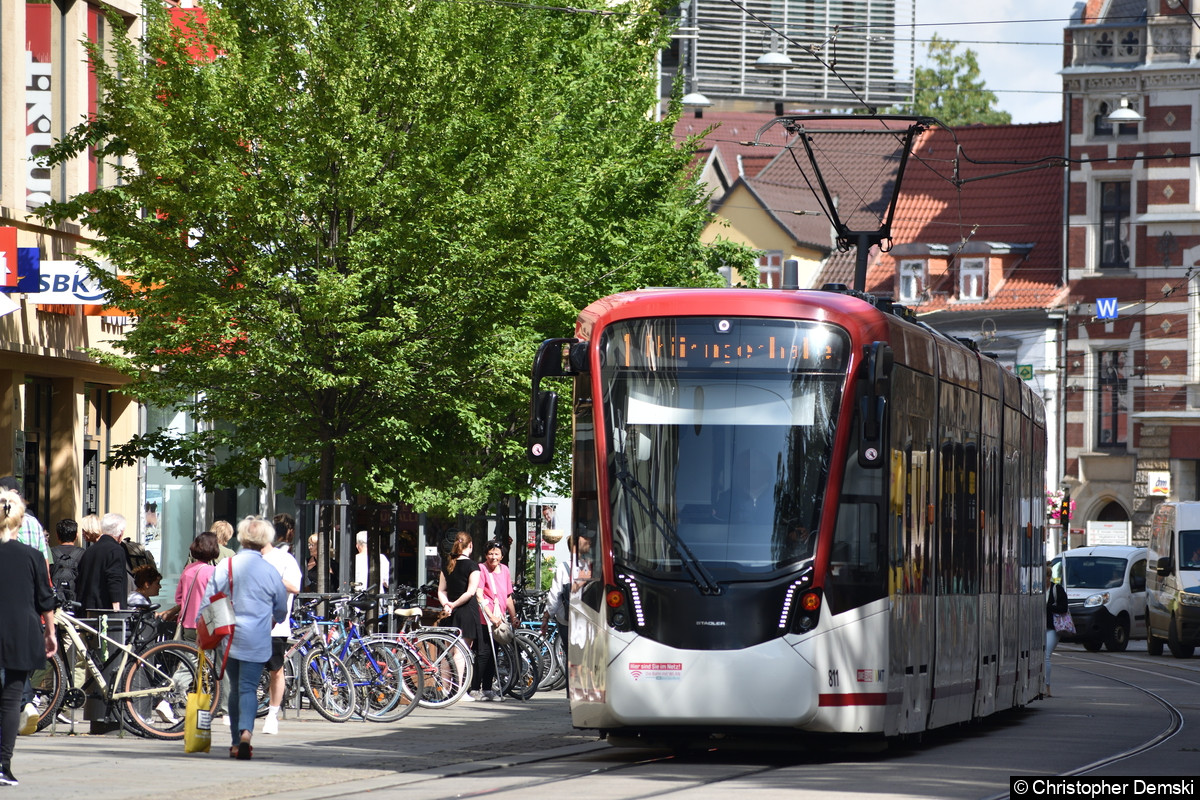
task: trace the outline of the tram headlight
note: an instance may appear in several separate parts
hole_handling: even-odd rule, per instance
[[[1104,592],[1090,595],[1084,602],[1085,607],[1092,607],[1105,605],[1109,602],[1110,596],[1108,592]]]
[[[819,590],[814,589],[803,593],[799,598],[794,611],[790,628],[792,633],[806,633],[814,629],[819,622],[822,603],[822,596]]]

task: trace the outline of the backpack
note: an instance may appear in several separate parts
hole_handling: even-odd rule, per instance
[[[54,561],[50,568],[50,578],[60,605],[77,600],[76,592],[78,568],[82,557],[83,549],[75,546],[57,546],[52,549]]]
[[[126,553],[127,566],[127,570],[131,573],[139,567],[145,565],[149,565],[157,568],[155,560],[153,556],[143,545],[126,537],[121,543]]]

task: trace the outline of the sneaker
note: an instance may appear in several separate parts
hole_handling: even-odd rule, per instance
[[[18,733],[22,735],[30,735],[36,732],[39,718],[39,714],[36,708],[32,703],[27,703],[20,713]]]
[[[469,691],[462,696],[461,700],[465,702],[474,702],[480,700],[480,692],[476,691]]]
[[[155,715],[163,722],[173,725],[178,723],[179,719],[175,715],[170,705],[166,700],[162,700],[155,706],[154,711]]]
[[[13,786],[19,785],[18,781],[12,773],[10,765],[3,765],[0,769],[0,785]]]
[[[264,720],[261,733],[269,735],[278,735],[278,716],[269,714]]]

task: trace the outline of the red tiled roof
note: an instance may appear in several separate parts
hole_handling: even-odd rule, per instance
[[[915,145],[903,181],[892,230],[893,244],[926,244],[946,246],[951,254],[970,251],[990,243],[1029,246],[1028,252],[995,286],[989,286],[987,299],[976,304],[955,301],[953,286],[931,285],[932,297],[914,309],[921,313],[938,310],[1045,308],[1054,305],[1062,292],[1061,271],[1063,169],[1055,163],[1063,148],[1061,122],[1026,125],[975,126],[927,131]],[[867,291],[881,293],[893,291],[896,259],[887,254],[874,256],[867,277]],[[1046,164],[1044,168],[1019,171],[1025,165]],[[960,184],[954,185],[956,155]]]
[[[715,148],[734,179],[746,176],[755,177],[771,160],[777,154],[774,149],[750,145],[761,127],[776,117],[774,113],[705,111],[702,118],[696,118],[692,112],[685,112],[675,126],[675,138],[680,141],[689,136],[703,136],[704,141],[696,154],[703,158],[711,154]]]

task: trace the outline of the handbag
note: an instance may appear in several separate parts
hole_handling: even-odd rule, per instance
[[[186,702],[184,734],[185,753],[209,752],[211,745],[211,712],[212,700],[205,651],[200,649],[197,665],[197,680],[192,692],[187,693]]]
[[[510,644],[513,640],[513,631],[510,623],[502,617],[500,621],[491,625],[491,634],[494,641],[499,644],[504,645]],[[496,606],[497,612],[503,615],[503,607],[499,600],[491,574],[485,568],[483,571],[484,578],[487,582]]]
[[[1070,613],[1053,613],[1052,618],[1054,628],[1058,633],[1072,634],[1076,634],[1076,629],[1073,623],[1072,617]]]
[[[219,592],[210,596],[208,604],[201,609],[196,629],[197,633],[197,643],[201,649],[218,651],[223,642],[225,651],[217,672],[218,677],[223,677],[236,625],[236,617],[231,598],[233,577],[232,559],[227,559],[229,574],[229,593]]]

